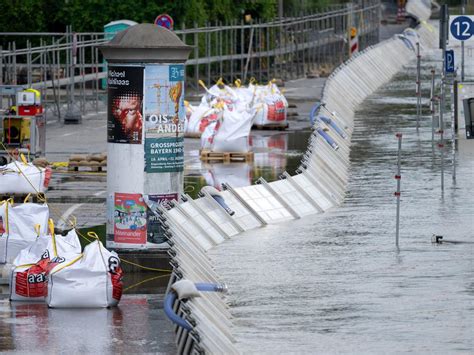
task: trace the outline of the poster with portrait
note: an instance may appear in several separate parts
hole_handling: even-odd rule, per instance
[[[140,244],[146,244],[147,224],[147,206],[141,194],[125,193],[120,193],[116,192],[114,199],[114,213],[113,217],[114,221],[114,243]]]
[[[143,74],[144,68],[135,66],[113,66],[109,64],[107,80],[108,88],[108,101],[107,140],[111,143],[142,144],[143,110]]]
[[[145,68],[145,86],[146,90],[144,110],[145,122],[145,172],[150,173],[178,172],[184,170],[184,122],[185,118],[184,97],[184,65],[180,64],[162,64],[158,65],[147,65]]]

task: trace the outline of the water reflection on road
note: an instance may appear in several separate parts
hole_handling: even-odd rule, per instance
[[[162,308],[162,296],[128,295],[122,299],[119,307],[110,309],[49,309],[44,303],[28,303],[0,301],[0,351],[14,351],[20,353],[73,353],[96,354],[119,353],[153,353],[174,354],[176,351],[170,323],[165,318]]]

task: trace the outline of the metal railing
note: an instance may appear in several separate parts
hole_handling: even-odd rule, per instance
[[[276,77],[286,80],[313,74],[328,73],[350,56],[348,43],[349,29],[355,26],[358,30],[360,50],[378,42],[381,9],[379,0],[366,0],[363,7],[353,3],[335,6],[324,12],[291,17],[268,22],[239,23],[235,22],[208,24],[204,27],[183,28],[174,32],[187,44],[194,47],[186,64],[188,89],[198,89],[200,79],[210,85],[220,77],[230,83],[239,78],[243,81],[253,77],[261,83]],[[21,85],[41,90],[47,113],[61,120],[62,112],[74,109],[84,114],[89,110],[105,109],[106,97],[104,90],[106,71],[98,46],[108,41],[105,33],[73,33],[69,27],[66,33],[0,33],[0,38],[11,39],[5,48],[0,48],[0,85]],[[26,48],[18,48],[16,43],[26,38]],[[12,103],[7,100],[0,100],[0,109]],[[32,41],[38,45],[32,46]]]
[[[265,23],[259,22],[250,24],[238,23],[208,25],[204,28],[181,29],[175,32],[185,43],[194,47],[187,65],[188,83],[197,88],[200,78],[209,85],[220,77],[231,83],[237,78],[244,80],[252,77],[261,82],[275,77],[285,80],[302,77],[311,72],[316,72],[322,67],[329,71],[340,64],[350,56],[348,43],[349,29],[354,26],[358,29],[359,47],[363,49],[379,41],[380,7],[380,0],[368,0],[362,9],[354,4],[348,4],[325,12],[284,19]]]

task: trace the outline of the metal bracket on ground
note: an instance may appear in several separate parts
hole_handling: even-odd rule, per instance
[[[259,215],[257,211],[250,206],[230,184],[226,183],[223,183],[222,185],[224,189],[229,191],[240,203],[243,207],[249,211],[261,224],[261,226],[267,225],[267,222]]]
[[[324,210],[319,205],[316,200],[315,200],[305,191],[296,182],[289,173],[285,171],[282,175],[310,204],[318,210],[318,212],[324,212]]]
[[[213,220],[207,214],[192,198],[189,194],[184,194],[184,196],[191,205],[194,208],[205,218],[207,222],[213,226],[218,232],[222,234],[224,238],[229,239],[230,236]]]
[[[256,181],[260,184],[282,205],[295,219],[300,219],[301,217],[281,196],[277,193],[263,177],[261,177]]]
[[[226,218],[239,232],[244,232],[244,230],[225,210],[208,192],[204,191],[203,192],[204,196],[208,201],[219,209],[223,211]]]

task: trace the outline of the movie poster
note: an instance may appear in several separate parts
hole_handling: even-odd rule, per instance
[[[141,244],[146,244],[147,235],[147,206],[141,194],[123,193],[117,193],[116,191],[114,199],[114,242],[118,243]]]
[[[142,140],[143,114],[143,102],[143,67],[125,66],[113,66],[109,64],[107,81],[108,85],[108,105],[109,105],[107,126],[108,142],[113,143],[141,144]]]
[[[169,193],[167,194],[155,194],[145,195],[145,200],[148,207],[147,214],[147,240],[149,243],[160,244],[166,242],[166,239],[164,235],[164,231],[159,222],[157,215],[152,211],[157,211],[159,206],[163,203],[167,201],[178,200],[178,193]]]
[[[145,68],[145,82],[146,92],[144,114],[145,112],[145,172],[150,173],[178,172],[184,170],[184,122],[185,118],[184,99],[184,65],[147,65]]]

